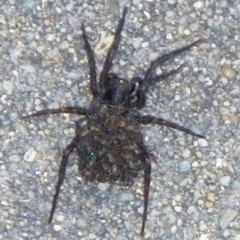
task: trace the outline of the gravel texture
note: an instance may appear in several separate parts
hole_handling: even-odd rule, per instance
[[[116,1],[89,1],[7,0],[0,3],[0,78],[1,82],[0,95],[0,239],[38,239],[42,240],[83,239],[115,239],[120,240],[131,239],[140,239],[141,215],[143,208],[142,175],[138,178],[133,186],[129,189],[109,184],[84,182],[78,172],[74,154],[70,158],[65,181],[62,187],[57,207],[52,224],[47,224],[62,151],[74,135],[74,121],[79,117],[66,115],[40,117],[27,120],[20,119],[24,114],[46,108],[56,108],[62,106],[88,106],[91,99],[89,88],[87,60],[81,37],[80,24],[84,22],[93,47],[96,51],[96,58],[99,73],[123,7],[127,3],[129,8],[123,33],[122,42],[113,70],[125,78],[141,75],[153,59],[162,54],[202,38],[207,39],[204,43],[163,66],[162,70],[171,69],[186,61],[186,65],[180,73],[169,79],[156,85],[148,95],[147,107],[142,112],[172,120],[206,136],[206,140],[200,140],[173,130],[154,126],[144,126],[142,130],[153,162],[152,178],[145,238],[157,240],[195,240],[240,239],[240,131],[239,126],[240,96],[239,76],[240,66],[240,40],[239,33],[240,5],[239,1],[188,1],[178,0],[154,1],[150,0]]]

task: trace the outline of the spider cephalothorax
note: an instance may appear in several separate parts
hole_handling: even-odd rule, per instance
[[[107,54],[103,69],[98,80],[97,77],[94,55],[91,47],[83,23],[81,26],[83,39],[88,59],[91,91],[93,96],[93,100],[89,108],[79,107],[67,107],[56,109],[43,110],[24,117],[25,118],[50,114],[63,113],[76,114],[84,116],[76,122],[76,133],[74,138],[70,144],[64,150],[60,166],[58,179],[49,219],[49,223],[51,222],[55,209],[59,192],[64,178],[68,159],[70,154],[75,151],[79,167],[79,171],[86,180],[96,180],[100,182],[107,182],[131,185],[137,176],[139,171],[144,170],[144,208],[141,235],[143,235],[147,216],[147,212],[151,169],[151,162],[140,131],[139,124],[155,124],[170,127],[184,132],[193,136],[204,138],[203,136],[175,123],[163,119],[148,115],[143,116],[138,113],[138,109],[144,108],[146,99],[146,92],[150,86],[180,71],[183,65],[166,73],[159,75],[155,74],[156,68],[166,61],[198,44],[201,40],[196,41],[186,46],[159,57],[151,63],[149,68],[146,71],[143,78],[135,77],[129,81],[123,79],[116,74],[110,72],[115,55],[119,44],[127,10],[126,6],[117,28],[113,42]]]

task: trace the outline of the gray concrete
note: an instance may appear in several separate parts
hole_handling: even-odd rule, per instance
[[[99,73],[107,50],[100,47],[101,41],[108,43],[115,29],[124,5],[128,3],[129,7],[120,48],[113,70],[124,77],[129,78],[135,75],[141,75],[153,59],[162,54],[202,38],[206,39],[205,43],[178,57],[160,69],[166,71],[186,62],[186,66],[180,73],[169,79],[156,85],[148,95],[147,106],[142,112],[172,120],[206,136],[206,141],[168,129],[155,126],[144,126],[142,130],[153,162],[153,166],[148,215],[145,235],[146,239],[165,240],[195,240],[240,239],[240,219],[239,215],[240,199],[240,138],[239,121],[240,99],[239,77],[240,61],[240,39],[239,35],[240,7],[239,1],[197,1],[189,6],[190,1],[175,0],[161,1],[140,0],[126,1],[23,1],[9,0],[0,2],[0,78],[1,82],[0,95],[0,207],[0,239],[50,239],[118,239],[140,239],[141,215],[143,209],[142,174],[130,189],[112,185],[85,182],[78,173],[74,154],[70,158],[66,178],[61,191],[52,225],[47,224],[62,151],[74,134],[74,121],[79,117],[66,115],[40,117],[27,120],[19,119],[24,114],[46,108],[56,108],[62,106],[88,106],[91,99],[89,88],[87,60],[81,37],[80,24],[84,22],[92,44],[96,52],[96,59]]]

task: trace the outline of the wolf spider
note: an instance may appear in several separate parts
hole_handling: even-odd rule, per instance
[[[112,62],[116,54],[119,45],[127,11],[127,7],[125,7],[121,18],[118,24],[113,41],[107,54],[99,79],[97,77],[94,55],[86,33],[84,24],[81,24],[82,36],[88,60],[90,80],[90,87],[93,99],[89,108],[79,107],[65,107],[57,109],[47,109],[22,117],[25,119],[31,117],[52,114],[66,113],[71,114],[75,114],[83,116],[80,120],[76,121],[76,132],[75,136],[71,142],[65,149],[62,156],[55,193],[53,198],[49,221],[51,223],[55,209],[60,189],[64,179],[68,159],[70,154],[75,151],[78,159],[79,171],[85,180],[131,185],[137,176],[139,171],[144,170],[144,209],[142,219],[142,225],[140,234],[143,236],[147,217],[147,213],[149,193],[151,169],[151,162],[140,131],[139,124],[155,124],[172,128],[203,139],[205,137],[175,123],[169,121],[162,118],[147,115],[141,116],[137,111],[145,106],[146,98],[146,93],[149,87],[162,80],[177,73],[182,69],[183,65],[166,73],[158,75],[154,74],[157,67],[177,55],[187,51],[202,41],[201,39],[190,44],[159,57],[155,60],[151,62],[150,66],[146,71],[143,78],[135,77],[128,81],[111,72]]]

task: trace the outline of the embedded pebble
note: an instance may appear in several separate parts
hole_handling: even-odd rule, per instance
[[[183,161],[178,164],[178,168],[179,172],[188,172],[191,168],[191,164],[187,161]]]
[[[203,169],[202,173],[203,171],[203,174],[212,179],[216,179],[217,178],[216,174],[209,171],[207,169]]]
[[[71,12],[74,6],[73,3],[68,3],[65,8],[66,8],[67,11]]]
[[[60,231],[62,229],[61,225],[54,224],[56,225],[53,226],[55,231]]]
[[[11,155],[9,158],[10,162],[20,162],[21,161],[21,157],[18,155]]]
[[[215,193],[213,192],[208,192],[207,195],[207,199],[210,201],[215,202]]]
[[[35,149],[31,148],[26,151],[28,152],[25,152],[23,159],[24,161],[29,162],[33,162],[34,161],[37,154],[37,151]]]
[[[132,201],[134,199],[134,195],[132,193],[128,192],[121,192],[119,195],[119,201],[125,202],[126,201]]]
[[[32,65],[26,64],[22,64],[24,65],[20,65],[20,68],[27,72],[32,73],[34,73],[36,71],[34,67]]]
[[[47,52],[48,57],[52,58],[56,57],[59,53],[59,50],[56,48],[53,49]]]
[[[200,238],[198,239],[201,240],[209,240],[209,235],[207,234],[201,234]]]
[[[235,240],[240,240],[240,234],[237,234],[234,239]]]
[[[191,206],[189,206],[187,210],[187,211],[189,214],[197,212],[197,210],[195,206],[193,205]]]
[[[223,165],[223,159],[219,158],[217,159],[216,160],[216,166],[217,168],[221,168]]]
[[[114,36],[115,35],[112,35],[106,32],[101,32],[100,35],[101,33],[100,39],[95,48],[95,50],[94,50],[97,55],[101,55],[105,53],[112,43]]]
[[[180,212],[182,212],[182,207],[180,206],[176,206],[175,205],[174,210],[179,213]]]
[[[183,157],[185,158],[189,158],[190,156],[190,150],[188,149],[184,149],[183,152]]]
[[[51,22],[50,19],[45,19],[43,22],[45,26],[50,26]]]
[[[88,225],[87,221],[85,219],[79,218],[77,221],[77,225],[83,228],[86,228]]]
[[[69,48],[69,43],[66,41],[64,41],[60,43],[58,47],[60,48],[58,49],[64,50]]]
[[[199,162],[196,161],[192,163],[192,167],[195,168],[197,168],[201,166],[199,163]]]
[[[81,39],[81,33],[80,22],[85,22],[86,26],[86,31],[89,25],[93,27],[87,32],[92,46],[96,46],[97,38],[98,34],[97,29],[105,29],[107,33],[114,33],[122,11],[121,7],[127,4],[127,0],[117,1],[119,9],[111,9],[111,6],[107,7],[102,4],[105,1],[95,1],[94,4],[90,4],[86,1],[78,6],[74,3],[63,4],[64,1],[58,1],[57,5],[48,4],[47,0],[42,1],[46,5],[40,4],[36,4],[34,0],[22,1],[10,0],[3,7],[0,17],[0,24],[1,26],[0,35],[3,40],[1,47],[2,53],[2,70],[7,69],[1,73],[3,79],[1,100],[3,104],[0,108],[2,111],[2,132],[0,129],[0,135],[2,135],[4,147],[1,148],[2,153],[0,153],[1,163],[1,177],[3,192],[8,194],[2,196],[3,198],[1,212],[1,222],[5,223],[10,238],[14,234],[13,227],[17,224],[19,227],[18,231],[20,234],[20,238],[31,239],[57,238],[68,235],[63,224],[61,228],[60,222],[65,222],[66,215],[57,215],[57,212],[61,212],[61,207],[56,213],[55,219],[56,225],[53,224],[54,229],[59,232],[51,233],[49,230],[46,234],[46,228],[41,229],[41,221],[34,221],[20,220],[15,224],[17,211],[14,215],[10,211],[5,219],[6,213],[3,211],[10,209],[10,205],[14,207],[14,198],[11,197],[11,188],[7,189],[8,185],[10,187],[15,186],[14,193],[22,205],[27,205],[29,202],[21,202],[24,195],[31,200],[42,192],[43,188],[38,188],[47,175],[43,179],[39,179],[39,182],[33,182],[38,179],[34,179],[28,185],[24,184],[24,180],[28,182],[31,173],[37,168],[39,174],[45,166],[38,165],[32,166],[27,173],[27,179],[24,179],[25,175],[22,174],[30,162],[35,162],[38,156],[37,149],[33,144],[39,144],[38,148],[43,150],[48,155],[49,149],[45,147],[48,140],[45,135],[49,136],[50,132],[44,128],[40,130],[38,122],[53,122],[53,117],[34,118],[28,121],[20,123],[20,119],[12,124],[12,114],[9,114],[12,109],[12,99],[14,99],[14,110],[19,113],[26,108],[28,110],[39,110],[49,105],[49,101],[57,101],[50,105],[51,108],[58,108],[58,105],[65,106],[70,104],[65,104],[72,95],[76,95],[73,101],[77,100],[76,104],[82,105],[82,98],[84,105],[86,100],[90,101],[86,96],[78,95],[81,86],[89,88],[89,81],[82,81],[88,73],[88,69],[84,71],[85,66],[87,69],[87,57],[84,48],[84,44]],[[239,212],[239,182],[236,177],[234,186],[233,172],[238,172],[238,166],[237,166],[239,147],[239,139],[236,137],[238,132],[233,128],[237,126],[239,118],[238,114],[239,100],[240,89],[236,81],[229,80],[237,77],[239,66],[239,54],[237,50],[239,39],[238,34],[225,34],[222,39],[218,34],[221,35],[221,31],[217,31],[216,38],[220,41],[211,42],[207,43],[193,49],[177,59],[177,63],[185,59],[191,63],[185,70],[194,78],[200,79],[199,75],[200,73],[202,81],[192,81],[192,85],[188,80],[181,81],[181,73],[177,75],[179,79],[170,82],[176,89],[176,99],[182,99],[182,95],[179,86],[189,85],[191,90],[186,92],[188,97],[193,93],[193,97],[198,94],[199,98],[194,99],[190,98],[189,102],[185,102],[191,105],[191,100],[199,102],[206,106],[206,110],[201,117],[201,128],[210,127],[210,133],[205,133],[209,138],[209,143],[203,139],[192,138],[183,145],[181,141],[179,148],[182,152],[178,161],[178,171],[184,173],[194,168],[190,175],[186,174],[189,178],[184,178],[184,174],[178,176],[179,182],[175,185],[171,184],[172,172],[165,173],[170,165],[166,166],[164,159],[168,160],[164,153],[171,152],[169,158],[173,160],[174,150],[169,150],[172,146],[167,144],[161,147],[160,158],[156,160],[160,162],[160,169],[155,168],[152,177],[151,188],[149,198],[149,211],[148,220],[146,223],[146,232],[145,237],[147,237],[147,231],[154,232],[156,238],[170,239],[182,239],[181,232],[187,233],[184,238],[189,239],[208,240],[214,238],[220,238],[236,240],[240,240],[240,233],[237,233],[239,223],[238,218],[228,226],[232,218],[237,214],[235,210],[232,210],[234,215],[228,220],[226,229],[219,232],[216,225],[218,219],[213,219],[217,221],[211,221],[211,214],[204,214],[212,207],[216,200],[217,196],[221,200],[225,199],[232,194],[236,194],[233,204]],[[119,49],[116,60],[114,64],[119,68],[118,75],[124,74],[128,76],[141,73],[149,66],[150,62],[162,54],[175,47],[175,43],[181,42],[190,41],[194,41],[193,36],[196,40],[204,32],[207,40],[211,31],[204,31],[202,25],[203,24],[209,25],[211,29],[221,27],[227,33],[236,33],[231,28],[235,26],[238,16],[239,5],[227,6],[228,0],[221,0],[217,6],[207,5],[201,0],[195,0],[191,6],[188,4],[185,8],[178,7],[179,3],[185,1],[167,0],[168,7],[163,6],[165,12],[160,8],[151,9],[149,2],[155,2],[152,0],[143,1],[137,0],[133,0],[134,8],[129,9],[123,32],[123,41]],[[80,229],[74,227],[75,224],[67,223],[71,225],[71,234],[77,239],[98,239],[100,235],[105,239],[139,239],[139,228],[136,227],[134,219],[138,222],[137,226],[140,226],[141,220],[132,211],[122,214],[116,211],[105,214],[104,210],[99,210],[98,219],[96,222],[92,221],[92,217],[97,210],[94,206],[98,198],[88,201],[86,205],[83,197],[81,209],[82,217],[76,217],[76,224]],[[173,196],[175,201],[173,206],[165,213],[170,215],[170,223],[168,223],[170,229],[162,229],[164,223],[153,210],[156,206],[161,207],[159,215],[169,205]],[[136,210],[140,206],[142,206],[142,191],[137,198],[137,205],[135,206],[135,200],[136,196],[133,188],[133,195],[128,195],[122,192],[120,200],[127,201],[133,199]],[[101,54],[103,60],[109,47],[112,42],[113,37],[111,34],[108,42],[107,38],[100,40],[103,45],[99,50],[95,51],[97,55]],[[168,98],[172,97],[165,88],[155,92],[160,95],[160,104],[163,105]],[[96,186],[98,190],[107,192],[101,193],[97,193],[101,196],[108,192],[109,186],[103,182]],[[213,210],[220,215],[224,205],[226,205],[225,201],[219,201]],[[39,205],[30,209],[29,210],[33,216],[37,216],[35,209],[41,210],[45,203],[39,200]],[[179,220],[176,212],[185,211],[185,207],[191,215]],[[127,71],[120,68],[119,63],[122,59],[127,60],[130,66],[130,70],[126,67]],[[214,188],[218,183],[222,189],[222,186],[231,186],[227,191],[223,191],[219,196],[217,195],[218,189]],[[76,203],[79,201],[79,194],[75,189],[71,189],[76,195],[71,196],[71,202]],[[86,199],[93,194],[84,183],[80,185],[87,192]],[[213,92],[216,106],[211,107],[211,103],[212,99],[207,97],[209,93]],[[39,63],[39,59],[31,55],[35,51],[43,60],[43,68]],[[32,136],[34,142],[29,146],[27,142],[23,141],[24,136],[28,136],[28,141]],[[223,160],[214,161],[221,158],[231,163],[233,167],[224,166]],[[73,53],[73,59],[69,59],[67,55],[62,54],[61,50],[67,50],[66,54]],[[188,144],[191,146],[193,141],[200,147],[185,149]],[[189,12],[196,21],[190,21],[184,12]],[[70,181],[73,178],[69,178],[62,187],[72,186]],[[80,80],[79,82],[73,81],[69,84],[65,84],[64,79]],[[187,39],[178,35],[178,28],[182,34],[190,35]],[[127,228],[130,232],[125,232],[124,222],[131,222]],[[39,141],[35,138],[36,134],[41,132],[44,138],[40,137]],[[197,112],[193,112],[193,121],[198,121]],[[5,134],[10,131],[15,131],[15,126],[17,130],[14,136]],[[60,130],[60,137],[52,140],[53,143],[58,142],[62,135],[62,130]],[[149,61],[148,56],[152,52],[156,55],[153,59]],[[80,37],[80,48],[75,44],[75,40]],[[9,236],[4,232],[0,234],[0,239]],[[57,87],[63,88],[63,93],[62,98]],[[219,117],[219,107],[224,107],[223,112]],[[220,75],[218,82],[214,76],[217,75],[217,70]],[[194,151],[201,151],[202,156],[199,157]],[[162,178],[155,180],[153,176],[157,177],[163,177],[164,184],[162,184]],[[206,89],[202,89],[204,81],[208,85]],[[64,138],[64,148],[66,147],[68,139]],[[130,204],[126,203],[127,209],[133,209]],[[219,225],[224,226],[223,220],[220,218]],[[223,120],[224,124],[221,127],[218,120]],[[7,184],[10,176],[13,184]],[[123,222],[119,217],[124,217],[128,218]],[[129,47],[124,41],[128,41],[132,44]],[[226,127],[226,122],[235,123]],[[203,218],[198,217],[202,215],[197,211],[203,211]],[[188,199],[189,192],[192,195],[193,199]],[[35,21],[28,17],[30,12]],[[52,159],[57,162],[53,163],[54,167],[60,161]],[[112,213],[114,219],[112,227],[111,225]],[[151,91],[150,95],[149,102],[152,107],[151,96]],[[16,10],[22,9],[20,16]],[[27,99],[28,93],[31,93],[31,98]],[[61,152],[57,151],[54,155],[58,156]],[[56,84],[50,81],[56,78]],[[14,98],[10,97],[14,89]],[[180,105],[179,109],[184,109],[184,105]],[[203,159],[207,160],[207,167],[203,161]],[[8,173],[8,169],[11,170],[10,175],[4,175]],[[72,93],[65,95],[65,90]],[[197,155],[195,159],[192,155],[191,152]],[[219,235],[214,235],[216,228]],[[183,17],[182,23],[177,21]],[[32,77],[28,75],[38,72]],[[30,131],[31,136],[27,135],[27,131]],[[163,113],[168,108],[164,106]],[[204,210],[204,204],[209,208]],[[72,60],[77,63],[74,67]],[[169,139],[165,143],[172,143]],[[209,171],[202,171],[205,167]],[[132,52],[133,47],[138,49]],[[153,138],[156,143],[159,139]],[[68,216],[69,218],[74,219],[74,216]],[[67,18],[64,17],[63,13],[66,13]],[[86,89],[88,95],[92,94]],[[211,148],[207,149],[209,144],[211,144]],[[141,48],[146,48],[143,53]],[[198,54],[196,59],[193,54]],[[135,233],[131,228],[136,228]],[[186,196],[183,195],[186,188]],[[232,110],[235,106],[237,111]],[[191,231],[187,230],[190,225]],[[79,65],[77,62],[78,58],[80,61]],[[191,60],[196,61],[194,65]],[[26,43],[30,43],[28,48]],[[55,61],[55,57],[60,58]],[[59,132],[59,127],[55,131]],[[157,129],[153,129],[154,134]],[[174,171],[174,175],[179,175]],[[49,193],[51,186],[47,190]],[[122,191],[120,188],[118,195]],[[180,195],[175,195],[177,191]],[[180,205],[184,205],[184,210]],[[156,207],[156,212],[160,210]],[[10,143],[8,148],[8,144],[7,139]],[[33,146],[32,151],[29,147]],[[96,14],[102,12],[105,14]],[[16,139],[17,143],[12,141]],[[196,194],[198,188],[199,194]],[[228,215],[222,217],[228,218]],[[154,237],[150,235],[149,239]],[[151,20],[149,25],[148,19]],[[13,169],[16,170],[14,175]],[[15,89],[15,85],[19,86]],[[232,131],[228,131],[230,127]],[[62,144],[63,140],[58,144]],[[189,166],[191,162],[193,166]],[[54,173],[53,177],[58,173]],[[24,1],[24,4],[19,3]],[[138,67],[138,62],[141,62]],[[16,208],[16,211],[21,210]],[[29,84],[31,80],[31,87]],[[197,206],[190,206],[193,204]],[[21,161],[21,164],[17,163]],[[159,223],[159,229],[157,228]]]
[[[230,233],[229,229],[225,229],[223,232],[223,236],[227,239],[229,239],[230,235]]]
[[[203,7],[203,2],[202,1],[198,1],[193,4],[194,7],[199,9]]]
[[[174,201],[180,202],[182,198],[180,195],[175,195],[174,199],[176,200]]]
[[[60,108],[59,107],[59,103],[57,102],[53,102],[49,104],[48,107],[50,109]]]
[[[176,0],[168,0],[168,4],[173,5],[176,3]]]
[[[55,218],[57,221],[62,222],[64,221],[64,215],[62,214],[57,214]]]
[[[177,226],[173,225],[175,226],[172,226],[170,230],[172,234],[176,233],[177,229]]]
[[[220,226],[223,230],[224,229],[238,216],[238,212],[234,209],[231,209],[229,208],[224,210],[220,213],[219,222]]]
[[[136,50],[137,49],[139,48],[142,42],[142,38],[138,37],[136,37],[135,39],[134,37],[133,46]]]
[[[149,20],[151,16],[149,12],[145,10],[143,12],[145,16],[146,16]]]
[[[56,37],[52,34],[48,34],[46,37],[46,40],[51,41],[53,41],[55,38]]]
[[[9,205],[7,201],[3,200],[2,202],[1,200],[1,204],[4,206],[8,206]]]
[[[200,147],[207,147],[208,145],[208,141],[207,143],[206,139],[198,139],[198,143]]]
[[[206,203],[205,201],[205,207],[209,209],[213,207],[213,202],[211,202],[207,201]]]
[[[220,70],[221,74],[228,79],[232,79],[235,75],[235,71],[231,68],[226,66],[222,66]]]
[[[186,178],[182,180],[179,184],[182,188],[183,187],[187,185],[188,183],[189,185],[189,178]]]
[[[6,21],[3,15],[1,13],[0,15],[0,24],[1,24],[5,25],[6,23]]]
[[[94,233],[90,233],[89,235],[89,239],[92,240],[92,239],[96,239],[96,235]]]
[[[207,225],[203,222],[201,222],[199,227],[200,231],[205,231],[207,229]]]
[[[224,186],[228,187],[229,186],[231,181],[231,177],[229,176],[224,176],[219,179],[221,185]]]
[[[97,186],[97,188],[101,191],[105,191],[109,188],[110,184],[108,183],[99,183]]]

